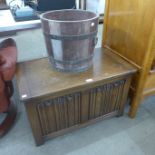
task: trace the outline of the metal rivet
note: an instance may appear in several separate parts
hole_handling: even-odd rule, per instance
[[[26,98],[27,96],[27,94],[22,95],[22,98]]]
[[[92,28],[95,24],[96,23],[91,23]]]
[[[95,80],[91,79],[87,79],[84,81],[89,82],[93,82]]]

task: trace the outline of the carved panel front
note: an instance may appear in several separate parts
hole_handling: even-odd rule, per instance
[[[42,134],[44,135],[48,135],[50,133],[67,128],[80,124],[84,123],[88,121],[115,111],[119,111],[122,103],[122,96],[124,88],[125,82],[125,80],[124,80],[113,83],[107,84],[100,86],[88,90],[75,93],[56,98],[40,103],[39,103],[37,108],[42,130]]]

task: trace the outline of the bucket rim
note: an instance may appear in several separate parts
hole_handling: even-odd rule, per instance
[[[40,17],[41,20],[50,21],[60,23],[68,23],[72,22],[73,23],[77,23],[85,21],[89,21],[92,20],[100,18],[99,17],[99,15],[91,11],[79,9],[62,9],[60,10],[56,10],[48,11],[44,13],[41,14]],[[54,20],[45,18],[44,15],[52,12],[62,12],[63,11],[75,11],[79,12],[77,11],[84,12],[93,13],[94,15],[94,17],[92,18],[87,19],[83,20],[72,21],[70,20],[67,21],[63,20],[65,21],[61,20]]]

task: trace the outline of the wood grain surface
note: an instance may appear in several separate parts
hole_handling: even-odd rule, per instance
[[[155,52],[155,15],[154,17],[155,11],[155,0],[130,0],[126,1],[122,0],[106,0],[106,9],[104,21],[104,30],[103,37],[102,46],[107,48],[127,61],[137,67],[138,71],[134,77],[131,85],[132,89],[131,98],[132,105],[129,114],[131,118],[135,117],[139,106],[142,100],[145,96],[155,94],[155,80],[153,74],[154,71],[151,71],[152,74],[149,74],[150,70],[154,68]]]
[[[127,0],[129,1],[121,0],[107,0],[106,3],[106,10],[104,24],[104,36],[103,38],[104,46],[107,46],[116,51],[124,57],[132,61],[141,67],[143,65],[145,56],[147,55],[147,52],[150,36],[152,32],[153,23],[155,18],[154,14],[155,14],[155,2],[154,0]]]
[[[19,93],[21,101],[29,100],[37,97],[39,100],[42,98],[53,95],[53,96],[68,93],[67,91],[71,92],[89,88],[89,83],[91,82],[94,86],[99,84],[104,81],[105,82],[110,79],[119,77],[122,75],[124,76],[132,73],[136,71],[135,67],[134,67],[125,61],[108,50],[99,48],[95,50],[94,61],[93,66],[88,70],[84,72],[80,73],[68,73],[60,72],[56,70],[54,70],[52,66],[48,60],[48,58],[39,59],[39,60],[25,62],[23,63],[19,63],[17,66],[16,79],[17,77],[17,85],[19,89]]]

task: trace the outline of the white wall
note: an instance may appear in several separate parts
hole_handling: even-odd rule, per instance
[[[100,13],[104,13],[105,7],[105,0],[99,0],[99,4],[98,11]]]
[[[104,13],[105,5],[105,0],[87,0],[87,10],[90,10],[100,14],[102,13],[103,14]]]

